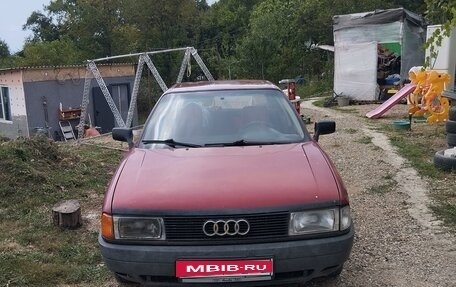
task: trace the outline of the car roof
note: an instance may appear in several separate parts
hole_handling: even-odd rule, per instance
[[[183,92],[203,91],[218,90],[223,90],[246,89],[271,89],[280,90],[277,86],[268,81],[262,80],[221,80],[219,81],[210,81],[188,82],[180,83],[174,85],[166,91],[166,93]]]

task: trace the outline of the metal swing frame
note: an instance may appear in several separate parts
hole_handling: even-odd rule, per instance
[[[81,107],[81,113],[80,122],[78,126],[78,140],[82,139],[84,129],[84,125],[87,115],[87,109],[90,100],[89,95],[91,83],[94,76],[114,116],[117,126],[122,127],[131,127],[134,112],[136,107],[138,92],[144,65],[146,64],[164,93],[168,88],[151,59],[150,55],[173,52],[180,51],[185,51],[183,59],[177,79],[175,83],[181,83],[186,69],[191,66],[191,55],[195,59],[208,81],[214,81],[213,77],[194,47],[187,47],[183,48],[168,49],[155,51],[121,55],[89,60],[87,60],[86,74],[84,83],[83,96]],[[133,86],[129,108],[126,121],[123,120],[119,111],[115,104],[106,84],[97,67],[96,63],[110,60],[130,57],[139,56],[137,69]]]

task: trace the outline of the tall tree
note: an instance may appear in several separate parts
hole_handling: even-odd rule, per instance
[[[206,1],[184,0],[158,0],[154,1],[146,0],[139,0],[135,1],[126,1],[124,7],[125,20],[136,28],[138,32],[138,46],[141,51],[153,51],[153,50],[193,46],[196,44],[196,31],[200,14],[208,8]],[[153,60],[160,68],[160,72],[167,82],[171,82],[175,80],[183,54],[179,53],[154,55]]]
[[[250,20],[249,32],[243,39],[238,47],[238,54],[241,60],[242,71],[245,76],[249,76],[257,78],[278,79],[280,73],[286,73],[287,66],[290,67],[288,61],[292,58],[293,48],[293,35],[296,31],[296,27],[291,26],[296,22],[297,13],[295,8],[300,0],[293,0],[283,3],[279,1],[269,0],[259,3],[253,10]]]
[[[432,59],[436,58],[438,54],[436,47],[441,45],[444,38],[450,36],[451,32],[456,26],[456,0],[425,0],[427,9],[426,12],[426,17],[428,21],[432,24],[441,24],[441,27],[437,29],[429,36],[425,46],[430,52],[430,56],[426,58],[425,66],[432,66]]]
[[[238,42],[237,54],[244,76],[259,77],[275,80],[285,77],[291,77],[300,74],[319,75],[325,72],[325,67],[328,60],[327,53],[315,50],[315,44],[333,44],[333,15],[346,14],[398,7],[403,6],[412,1],[402,0],[391,1],[377,0],[364,1],[352,0],[339,1],[329,0],[308,0],[304,1],[296,0],[281,1],[271,0],[264,0],[254,7],[251,15],[248,33]]]
[[[10,56],[10,52],[9,48],[7,44],[4,40],[0,39],[0,58],[6,58]]]
[[[16,64],[24,66],[54,65],[66,65],[80,63],[86,58],[84,52],[78,49],[74,46],[72,41],[63,39],[61,40],[56,40],[49,42],[31,42],[26,44],[22,53],[25,56],[16,60]]]
[[[138,31],[133,25],[126,23],[123,14],[123,0],[53,0],[44,9],[48,15],[35,11],[28,19],[24,29],[30,29],[33,33],[33,37],[29,40],[32,42],[50,42],[65,39],[65,41],[71,41],[75,47],[92,58],[99,57],[109,56],[121,53],[136,51],[138,42]]]
[[[59,39],[60,35],[59,31],[59,27],[55,24],[54,25],[54,20],[52,16],[45,16],[42,12],[38,11],[34,11],[28,18],[26,24],[22,26],[24,30],[30,30],[34,33],[30,40],[35,42],[42,41],[42,42],[49,41],[53,41]]]
[[[426,8],[426,19],[432,24],[443,24],[445,29],[448,28],[456,26],[456,0],[425,0]]]
[[[240,41],[249,31],[249,23],[253,7],[262,1],[260,0],[220,0],[211,6],[201,17],[199,25],[198,40],[198,46],[208,51],[206,54],[209,65],[219,78],[228,78],[231,73],[233,77],[237,72],[239,60],[235,58],[236,48]]]
[[[32,13],[23,28],[34,32],[26,46],[23,53],[32,63],[49,62],[48,56],[52,61],[63,62],[52,55],[52,51],[59,46],[74,62],[80,59],[94,58],[174,47],[193,46],[197,47],[212,71],[218,78],[239,77],[261,77],[275,80],[281,78],[304,73],[319,74],[325,65],[326,55],[312,49],[312,43],[332,44],[332,15],[367,11],[401,6],[421,9],[424,0],[371,0],[367,1],[351,0],[340,1],[332,0],[289,0],[285,1],[271,0],[221,0],[208,7],[206,0],[58,0],[51,0],[43,12],[37,11]],[[154,55],[153,61],[160,67],[160,71],[167,80],[171,80],[177,72],[182,55],[178,54]],[[445,0],[435,0],[440,3]]]

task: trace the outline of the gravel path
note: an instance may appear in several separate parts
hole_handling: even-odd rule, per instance
[[[314,120],[325,118],[334,119],[337,124],[337,130],[335,134],[320,137],[320,144],[333,160],[344,180],[349,193],[356,231],[355,241],[350,259],[340,277],[334,280],[317,280],[304,286],[337,286],[456,286],[456,239],[442,228],[439,221],[434,218],[427,207],[430,200],[427,195],[429,186],[417,173],[413,168],[408,167],[406,160],[400,157],[387,138],[375,126],[378,122],[364,118],[366,107],[352,106],[338,110],[314,107],[308,100],[302,104],[304,114]],[[397,107],[404,110],[404,106]]]

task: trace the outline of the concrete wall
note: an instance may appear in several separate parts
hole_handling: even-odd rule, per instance
[[[28,136],[29,134],[27,120],[26,105],[24,97],[24,91],[22,77],[22,71],[18,70],[8,70],[4,71],[0,71],[0,86],[8,87],[9,91],[10,104],[11,112],[11,121],[0,120],[0,135],[11,138],[15,138],[19,136]]]
[[[60,103],[64,109],[78,108],[82,105],[82,100],[84,84],[84,78],[81,79],[74,79],[38,81],[28,82],[24,83],[24,89],[26,96],[26,101],[28,117],[28,126],[31,131],[41,127],[46,127],[45,113],[47,110],[48,116],[48,122],[47,124],[50,128],[50,136],[57,140],[61,136],[59,124]],[[134,80],[134,76],[124,76],[120,77],[104,77],[106,85],[119,84],[128,84],[132,89]],[[88,107],[88,113],[93,121],[94,117],[92,95],[92,88],[98,87],[97,83],[94,79],[91,81],[90,94],[90,103]],[[69,120],[74,127],[79,123],[79,119]]]

